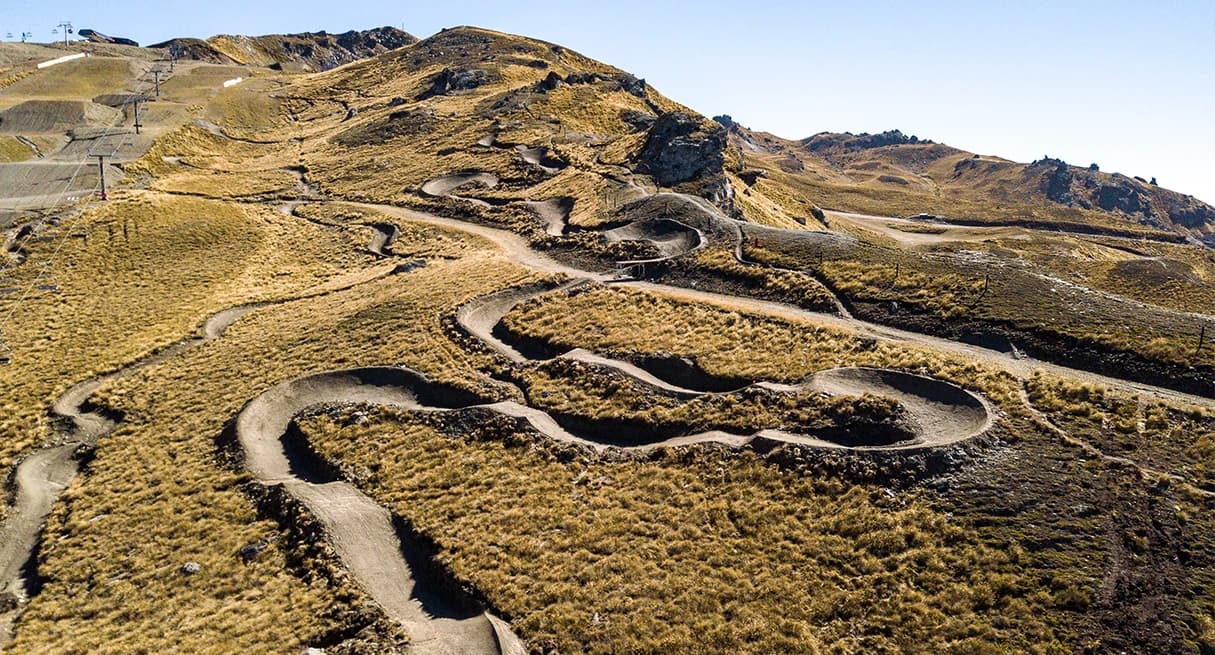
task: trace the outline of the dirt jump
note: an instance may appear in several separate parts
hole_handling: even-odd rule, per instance
[[[701,389],[721,387],[721,379],[689,366],[682,367],[676,379],[663,379],[672,366],[642,366],[582,349],[571,349],[551,357],[538,355],[501,327],[502,318],[521,302],[550,293],[566,293],[591,281],[576,280],[553,289],[537,284],[519,286],[477,298],[461,306],[456,313],[456,321],[464,331],[513,363],[545,362],[555,359],[570,359],[614,370],[645,386],[685,399],[716,393],[732,393],[754,385],[780,394],[812,390],[829,395],[859,396],[868,394],[894,400],[907,412],[912,437],[895,442],[862,446],[871,449],[905,450],[941,447],[983,434],[993,425],[995,413],[990,403],[979,395],[942,380],[895,370],[864,368],[840,368],[823,371],[800,383],[786,384],[767,381],[748,382],[730,390],[706,391]],[[735,446],[745,445],[758,435],[776,441],[833,448],[861,447],[846,439],[839,441],[816,435],[795,434],[785,431],[765,430],[752,435],[741,435],[718,431],[678,436],[681,444],[705,441],[719,441]],[[649,448],[673,445],[667,438],[641,443],[636,447]],[[580,443],[602,443],[584,435],[577,438]]]
[[[700,231],[681,222],[669,219],[636,221],[624,226],[602,232],[606,242],[635,241],[644,241],[653,245],[660,254],[656,258],[618,262],[623,266],[644,263],[657,263],[688,254],[702,247],[705,241]]]
[[[303,503],[324,526],[327,537],[356,581],[389,617],[400,622],[411,635],[411,652],[438,655],[526,652],[516,637],[482,611],[467,612],[459,609],[468,604],[417,587],[405,550],[388,512],[348,482],[325,479],[300,458],[293,458],[284,441],[291,419],[309,407],[326,403],[366,403],[414,409],[423,408],[423,399],[432,402],[445,395],[412,371],[392,368],[368,368],[329,372],[305,377],[277,385],[247,404],[236,419],[235,432],[245,455],[245,467],[264,485],[282,485],[287,492]]]
[[[455,190],[468,185],[477,184],[491,189],[497,186],[499,180],[497,176],[491,173],[481,172],[469,172],[443,176],[430,180],[422,185],[421,190],[423,194],[431,196],[450,196]]]

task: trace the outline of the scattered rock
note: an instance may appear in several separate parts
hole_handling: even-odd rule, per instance
[[[408,273],[423,267],[427,264],[425,260],[417,259],[418,260],[413,260],[399,264],[394,268],[393,273],[398,274]]]
[[[185,563],[179,568],[179,572],[183,575],[189,576],[193,576],[201,571],[201,565],[196,562],[191,561]]]
[[[270,542],[265,539],[261,539],[241,547],[239,551],[239,555],[244,562],[248,563],[254,560],[268,547]]]
[[[537,83],[537,89],[541,92],[549,92],[565,84],[564,80],[555,72],[550,71],[548,75],[544,79]]]
[[[626,73],[617,78],[620,89],[634,96],[642,99],[646,98],[647,84],[645,80]]]
[[[392,108],[406,104],[406,99],[402,97],[398,96],[392,98],[388,103],[388,107]]]
[[[760,178],[765,177],[764,171],[759,169],[748,169],[739,173],[739,177],[749,186],[753,186]]]
[[[591,84],[601,81],[607,80],[608,78],[598,73],[571,73],[565,78],[565,82],[570,85]]]
[[[454,92],[471,90],[490,82],[490,73],[483,69],[457,69],[445,68],[433,77],[430,87],[417,97],[418,101],[441,95],[448,95]]]
[[[620,117],[622,121],[637,130],[647,130],[657,121],[657,116],[651,113],[632,109],[625,109],[620,112]]]

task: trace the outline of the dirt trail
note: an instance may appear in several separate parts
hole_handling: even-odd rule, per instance
[[[248,303],[221,310],[207,319],[201,327],[199,335],[183,339],[114,371],[77,383],[58,397],[51,409],[52,416],[67,421],[69,425],[59,442],[33,452],[16,469],[13,509],[0,528],[0,594],[10,593],[19,600],[25,597],[29,581],[23,577],[35,553],[46,517],[54,503],[78,470],[79,464],[73,456],[78,448],[90,448],[116,428],[117,422],[103,412],[86,410],[88,399],[105,384],[175,357],[208,341],[221,337],[228,328],[246,314],[272,303]],[[297,297],[277,301],[281,303],[338,292],[394,273],[390,266],[367,278],[333,288],[322,287]],[[11,637],[11,627],[18,617],[21,609],[19,604],[14,610],[0,614],[0,646]],[[378,230],[370,248],[384,235]]]
[[[1017,357],[1012,354],[952,340],[875,324],[858,319],[802,309],[781,303],[643,281],[627,281],[622,284],[679,299],[710,304],[738,311],[756,313],[832,327],[874,338],[927,347],[975,359],[1008,371],[1018,378],[1027,378],[1037,369],[1171,402],[1200,407],[1215,407],[1214,399],[1111,377],[1041,361]],[[608,274],[583,270],[557,262],[546,255],[533,250],[524,238],[514,232],[387,205],[357,204],[363,207],[407,219],[473,233],[493,241],[501,247],[505,256],[519,264],[550,273],[561,273],[574,277],[583,277],[601,282],[612,280]]]
[[[1215,492],[1197,487],[1181,476],[1149,468],[1142,465],[1129,458],[1107,454],[1089,442],[1073,435],[1060,427],[1034,405],[1029,395],[1025,380],[1021,380],[1018,390],[1020,399],[1030,413],[1035,423],[1060,437],[1064,442],[1079,448],[1090,456],[1135,469],[1143,479],[1168,479],[1176,483],[1184,485],[1189,489],[1207,497],[1215,497]]]
[[[449,196],[457,189],[463,186],[475,183],[483,185],[488,188],[494,188],[498,183],[498,177],[490,173],[478,172],[447,175],[433,179],[423,184],[421,188],[422,193],[433,196]]]
[[[801,384],[780,384],[766,381],[741,385],[736,391],[754,385],[779,393],[790,393],[811,389],[834,395],[862,395],[867,393],[892,398],[899,402],[911,417],[913,438],[895,443],[871,444],[863,448],[891,450],[918,449],[946,445],[982,434],[992,427],[995,411],[986,399],[947,382],[893,370],[848,367],[821,371]],[[614,369],[641,383],[685,399],[715,394],[677,385],[633,364],[581,349],[572,349],[553,358],[528,357],[495,334],[495,328],[509,311],[522,302],[545,294],[566,292],[588,281],[581,278],[551,290],[540,284],[525,285],[486,295],[468,302],[457,310],[456,319],[465,331],[511,361],[521,363],[570,359]],[[746,446],[756,437],[828,448],[843,448],[852,446],[816,436],[777,430],[763,430],[751,435],[736,434],[717,430],[642,443],[627,448],[644,450],[692,443],[719,442],[734,446]],[[557,440],[578,442],[599,448],[601,440],[551,433],[537,425],[538,430]],[[702,381],[701,387],[709,386],[712,382]]]
[[[264,485],[280,484],[310,510],[325,527],[327,539],[360,586],[393,618],[406,627],[414,645],[411,652],[430,654],[499,653],[499,636],[484,612],[461,612],[457,606],[442,599],[421,596],[389,512],[349,483],[342,481],[309,482],[317,474],[292,461],[283,440],[292,418],[309,407],[325,403],[365,403],[415,409],[421,406],[410,384],[412,376],[401,369],[360,369],[312,375],[277,385],[250,402],[237,417],[236,433],[245,454],[245,467]]]
[[[71,387],[58,398],[51,409],[51,414],[70,423],[60,443],[35,451],[23,460],[16,469],[13,508],[0,529],[0,593],[10,594],[17,599],[25,599],[30,581],[24,576],[35,554],[46,517],[60,495],[78,472],[79,463],[75,457],[76,450],[91,447],[118,426],[113,419],[101,412],[85,410],[88,399],[106,383],[162,362],[218,337],[240,317],[262,305],[248,304],[223,310],[207,320],[202,327],[200,336],[184,339],[113,372],[86,380]],[[20,606],[0,616],[0,645],[11,638],[11,626],[20,613]]]

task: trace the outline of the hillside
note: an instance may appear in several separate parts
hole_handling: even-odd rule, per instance
[[[64,50],[0,43],[0,646],[6,653],[1202,653],[1215,649],[1215,256],[1172,223],[1093,203],[1079,170],[1066,169],[1073,206],[1036,197],[1026,184],[1059,165],[1019,166],[894,134],[785,141],[686,108],[637,76],[554,43],[466,26],[387,50],[387,36],[344,47],[335,36],[220,38],[179,44],[192,53],[171,64],[164,49],[72,45],[91,56],[37,68]],[[1165,192],[1136,191],[1159,219]],[[90,154],[107,154],[107,200]],[[151,71],[161,70],[161,97],[151,96]]]
[[[395,27],[382,27],[374,29],[331,34],[325,32],[259,36],[217,35],[206,39],[188,38],[177,38],[149,46],[154,49],[164,50],[174,57],[218,64],[259,66],[296,71],[324,71],[413,43],[417,38]]]
[[[733,145],[751,156],[756,167],[789,177],[792,184],[803,187],[826,208],[887,216],[939,215],[953,222],[996,224],[1084,225],[1097,230],[1132,233],[1138,229],[1171,232],[1215,244],[1215,208],[1195,198],[1160,187],[1154,181],[1103,172],[1094,166],[1077,166],[1049,157],[1027,164],[976,154],[894,131],[870,135],[822,133],[794,142],[742,127],[727,118]]]

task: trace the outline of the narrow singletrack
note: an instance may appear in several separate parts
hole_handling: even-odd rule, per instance
[[[872,323],[856,318],[803,309],[782,303],[645,281],[622,281],[615,284],[637,288],[680,300],[709,304],[732,310],[753,313],[840,329],[877,339],[924,347],[979,361],[1006,371],[1018,378],[1027,378],[1037,370],[1079,379],[1135,394],[1141,394],[1170,402],[1199,407],[1215,407],[1215,399],[1089,372],[1043,361],[1021,358],[1010,354],[976,345]],[[390,205],[359,203],[346,203],[405,219],[473,233],[496,243],[508,259],[524,266],[548,273],[561,273],[572,277],[607,282],[613,279],[609,274],[581,269],[558,262],[547,255],[534,250],[522,236],[510,231]]]

